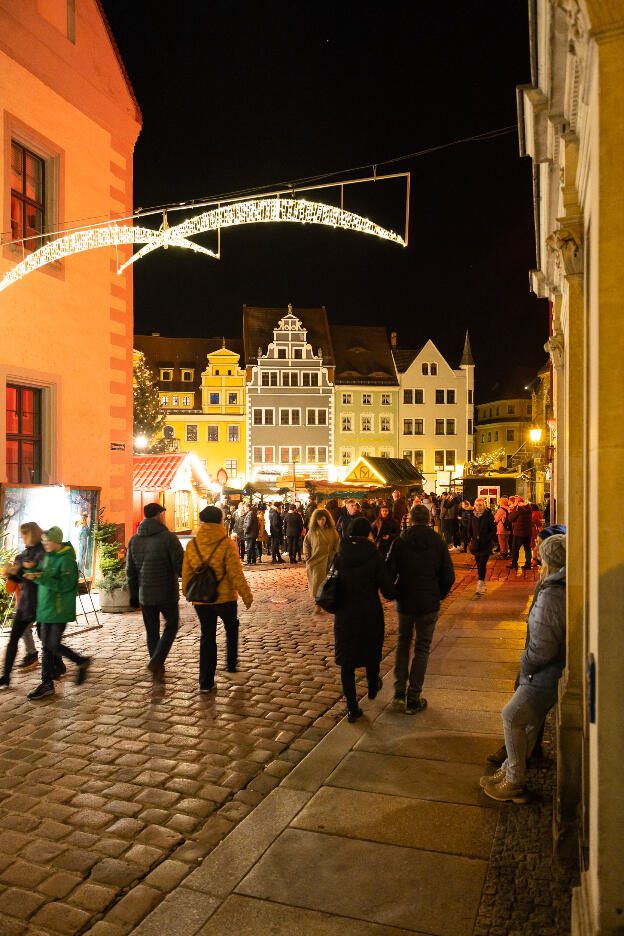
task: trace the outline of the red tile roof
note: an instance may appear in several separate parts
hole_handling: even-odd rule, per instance
[[[149,455],[133,455],[133,490],[166,490],[170,488],[176,474],[187,457],[189,453],[179,453],[175,454]]]

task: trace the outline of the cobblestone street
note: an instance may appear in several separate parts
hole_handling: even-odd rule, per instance
[[[164,684],[153,683],[146,669],[144,630],[140,614],[102,616],[104,628],[72,637],[67,643],[96,657],[86,685],[75,688],[70,666],[54,697],[37,704],[28,701],[25,694],[38,683],[38,671],[18,676],[0,697],[3,731],[0,741],[0,934],[7,936],[90,933],[94,936],[126,936],[291,770],[343,716],[339,672],[333,661],[333,618],[313,616],[303,564],[293,568],[252,570],[248,575],[256,599],[250,611],[241,610],[239,673],[224,672],[222,636],[216,693],[200,696],[197,683],[199,626],[192,608],[181,601],[181,628],[169,658]],[[470,557],[455,556],[457,582],[444,607],[444,615],[475,580]],[[394,649],[396,629],[396,611],[386,603],[385,656]],[[491,563],[492,579],[507,578],[506,562]],[[527,595],[536,573],[527,573]],[[382,664],[382,674],[392,666],[390,659]]]

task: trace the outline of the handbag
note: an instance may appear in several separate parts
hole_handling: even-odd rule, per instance
[[[326,578],[320,588],[315,598],[315,603],[328,613],[334,613],[338,610],[340,583],[338,570],[335,558],[330,567]]]
[[[184,592],[187,601],[194,603],[203,603],[210,604],[216,602],[218,587],[222,579],[218,579],[209,562],[222,541],[219,541],[213,549],[207,559],[191,575],[186,585]],[[194,538],[192,542],[200,559],[204,559]]]

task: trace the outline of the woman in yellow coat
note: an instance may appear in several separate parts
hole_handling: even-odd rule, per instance
[[[338,549],[339,539],[331,514],[325,508],[317,508],[311,517],[309,530],[304,540],[303,547],[303,557],[305,561],[310,593],[314,599],[327,575],[328,569]],[[320,614],[323,610],[315,604],[315,613]]]
[[[208,562],[218,582],[216,600],[212,603],[193,602],[201,627],[199,674],[200,691],[207,692],[213,690],[217,658],[216,633],[217,620],[220,616],[224,624],[226,636],[226,670],[235,673],[237,666],[238,638],[239,625],[237,613],[237,602],[239,593],[248,609],[252,604],[253,596],[243,573],[240,557],[234,541],[229,538],[223,524],[223,515],[219,507],[207,506],[199,513],[201,523],[196,535],[188,544],[185,551],[182,570],[182,586],[184,592],[191,577],[204,563]]]

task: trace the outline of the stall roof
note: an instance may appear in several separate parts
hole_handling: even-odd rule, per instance
[[[377,482],[385,485],[400,484],[413,484],[423,480],[423,474],[407,459],[372,457],[360,457],[348,471],[343,481],[344,484],[356,482],[367,483]]]
[[[170,488],[176,475],[183,463],[188,457],[188,453],[179,453],[175,454],[149,455],[133,455],[133,490],[166,490]]]

